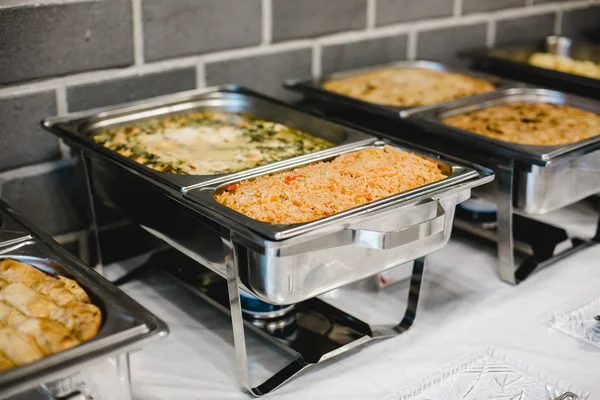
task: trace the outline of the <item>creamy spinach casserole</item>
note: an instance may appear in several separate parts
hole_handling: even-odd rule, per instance
[[[107,128],[93,133],[91,137],[95,142],[154,170],[178,174],[199,175],[211,175],[235,172],[332,147],[333,143],[279,123],[264,120],[248,114],[216,111],[199,111],[190,113],[168,116],[138,123]]]

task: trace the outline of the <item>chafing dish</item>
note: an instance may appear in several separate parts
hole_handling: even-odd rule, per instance
[[[0,242],[0,259],[11,258],[31,265],[49,274],[59,274],[75,280],[86,290],[95,305],[101,309],[103,316],[101,329],[94,338],[70,349],[51,355],[29,364],[13,368],[0,373],[0,399],[38,387],[46,398],[109,399],[130,399],[128,353],[137,350],[149,341],[167,335],[167,328],[165,324],[72,255],[13,211],[0,201],[1,234],[18,232],[24,235]],[[89,380],[94,375],[94,381]]]
[[[514,261],[513,224],[513,211],[529,214],[542,214],[570,204],[600,191],[600,136],[564,146],[529,146],[501,141],[445,125],[441,120],[448,116],[510,102],[541,102],[569,105],[600,114],[600,102],[546,89],[521,87],[508,89],[457,100],[442,105],[402,111],[402,117],[415,124],[441,141],[453,143],[459,155],[494,169],[497,178],[494,185],[482,188],[480,195],[493,198],[497,205],[497,231],[491,235],[496,237],[499,248],[500,274],[504,280],[515,283],[523,279],[538,266],[545,265],[577,250],[596,243],[600,237],[600,231],[593,240],[568,237],[564,230],[557,231],[557,227],[547,226],[548,237],[556,237],[545,245],[534,237],[529,238],[533,256],[517,268]],[[572,247],[564,252],[557,252],[555,246],[569,238]],[[537,227],[527,231],[533,236],[543,233]],[[483,237],[489,236],[490,232],[482,232]]]
[[[584,42],[572,41],[568,38],[552,36],[546,39],[533,42],[519,43],[491,49],[485,49],[467,52],[463,56],[471,59],[474,68],[508,78],[548,87],[588,97],[600,99],[600,79],[594,79],[587,77],[539,67],[529,64],[528,59],[536,52],[546,52],[557,55],[565,55],[579,61],[590,61],[600,64],[600,46]]]
[[[450,176],[445,180],[306,224],[276,226],[254,221],[216,202],[211,196],[216,190],[233,182],[322,160],[365,146],[379,146],[375,138],[361,132],[305,114],[275,102],[271,110],[268,99],[244,89],[226,87],[179,95],[110,111],[93,112],[46,120],[44,126],[71,144],[82,148],[89,159],[88,171],[94,192],[107,204],[123,211],[138,221],[142,227],[188,254],[221,275],[226,276],[227,240],[235,242],[246,267],[241,277],[247,290],[272,304],[290,304],[309,298],[334,288],[418,257],[441,247],[447,239],[455,205],[469,197],[470,189],[492,179],[488,175],[437,156]],[[93,143],[88,137],[94,129],[146,117],[159,109],[161,114],[207,105],[206,99],[233,99],[238,111],[251,111],[240,107],[240,100],[248,105],[260,100],[263,108],[252,108],[255,115],[288,121],[287,112],[294,116],[297,126],[307,127],[328,128],[327,132],[337,132],[342,144],[331,149],[206,181],[203,177],[178,176],[187,180],[185,185],[177,185],[174,174],[158,173]],[[381,264],[369,262],[370,267],[354,270],[352,266],[365,261],[366,256],[381,258]],[[376,218],[381,225],[389,233],[376,231],[372,222]],[[399,250],[377,254],[377,249],[393,247]],[[356,253],[347,253],[352,246]]]
[[[237,255],[244,269],[240,271],[245,286],[261,299],[274,304],[296,303],[435,251],[446,243],[450,235],[455,206],[469,197],[469,189],[480,180],[478,172],[442,158],[438,160],[448,175],[447,179],[430,184],[311,222],[291,225],[275,225],[253,220],[217,202],[213,197],[214,193],[238,181],[231,180],[218,187],[212,187],[188,191],[184,196],[203,207],[204,213],[234,230],[233,241],[239,244]],[[275,169],[268,172],[278,172],[329,159],[334,156],[352,151],[383,146],[385,142],[375,142],[369,145],[357,147],[283,168]],[[214,266],[224,274],[224,259],[222,265]],[[251,179],[261,174],[253,174],[244,179]]]
[[[231,174],[201,175],[188,175],[157,171],[121,155],[89,140],[89,136],[100,129],[176,114],[195,111],[216,111],[246,113],[268,120],[287,125],[334,143],[336,147],[318,152],[321,154],[368,140],[368,136],[354,129],[344,128],[319,118],[312,118],[280,102],[232,85],[228,85],[155,98],[149,101],[137,102],[118,107],[109,107],[91,112],[74,113],[64,118],[57,118],[47,121],[46,127],[56,127],[68,135],[68,140],[78,143],[83,142],[94,147],[96,153],[112,158],[117,158],[128,168],[178,190],[184,191],[205,185],[215,184],[225,180],[243,176],[250,171],[258,172],[267,170],[270,166],[266,165]],[[274,165],[285,165],[296,160],[311,158],[310,154],[270,164]]]
[[[595,137],[568,145],[556,146],[530,146],[502,141],[446,125],[441,121],[447,117],[497,105],[516,102],[539,102],[555,104],[564,104],[595,113],[600,115],[600,102],[545,89],[531,88],[511,88],[492,93],[484,94],[454,101],[443,105],[419,108],[402,112],[403,117],[413,120],[429,132],[462,143],[479,148],[488,154],[512,159],[519,162],[514,197],[516,206],[525,213],[538,214],[546,213],[570,204],[600,191],[600,142],[600,135]]]
[[[299,92],[307,99],[330,108],[337,109],[342,109],[346,112],[351,112],[355,110],[359,112],[368,112],[392,118],[397,120],[399,111],[413,108],[415,107],[396,107],[376,104],[354,98],[330,91],[323,88],[323,83],[329,80],[341,79],[347,77],[354,76],[387,68],[415,68],[439,71],[455,72],[468,76],[487,80],[499,89],[514,86],[514,83],[491,75],[465,70],[451,68],[441,63],[430,61],[419,60],[415,61],[401,61],[387,64],[341,72],[327,76],[316,78],[306,78],[294,79],[284,82],[284,86],[288,89]]]
[[[252,394],[261,395],[274,389],[306,367],[332,357],[376,337],[390,336],[406,330],[412,323],[419,291],[424,255],[441,248],[449,238],[456,204],[467,199],[472,188],[493,180],[490,170],[474,165],[466,165],[449,156],[437,155],[395,141],[389,144],[434,158],[448,175],[446,179],[312,222],[290,225],[271,225],[253,220],[218,203],[213,197],[216,192],[235,182],[328,159],[353,150],[382,146],[385,142],[355,129],[318,118],[277,102],[270,108],[271,100],[244,89],[227,86],[171,96],[122,108],[81,113],[66,117],[45,120],[44,126],[78,149],[84,160],[93,200],[122,211],[151,233],[200,264],[226,279],[236,348],[240,380]],[[147,116],[147,110],[161,109],[162,113],[175,111],[169,103],[187,110],[205,104],[204,97],[244,99],[244,105],[260,100],[263,108],[253,108],[253,114],[284,122],[293,121],[309,133],[337,132],[340,145],[330,149],[207,181],[199,177],[186,177],[184,184],[179,184],[105,150],[87,138],[100,120],[104,126],[121,122],[120,115],[130,121]],[[261,385],[253,387],[248,378],[244,328],[239,292],[240,288],[271,304],[282,305],[311,301],[317,295],[414,259],[422,259],[414,265],[410,307],[404,320],[396,327],[371,329],[361,321],[363,336],[350,337],[349,341],[308,354],[276,341],[281,346],[299,358]],[[330,311],[335,307],[319,305]],[[238,105],[237,111],[247,111]]]

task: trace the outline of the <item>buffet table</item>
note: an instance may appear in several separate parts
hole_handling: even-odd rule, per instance
[[[407,333],[362,348],[351,354],[311,369],[267,397],[277,399],[381,399],[404,387],[433,374],[443,366],[490,345],[510,358],[590,393],[591,400],[600,394],[600,349],[553,329],[548,320],[557,311],[600,294],[600,246],[589,248],[536,273],[518,286],[507,285],[498,279],[494,245],[456,232],[446,247],[428,257],[421,299],[415,324]],[[140,280],[123,285],[122,289],[167,323],[171,332],[168,338],[132,356],[132,374],[134,397],[138,399],[249,399],[249,395],[239,389],[234,365],[235,355],[230,319],[156,270]],[[559,223],[575,234],[593,236],[596,221],[591,203],[578,204],[544,216],[545,221]],[[359,317],[378,317],[371,304],[360,300],[361,291],[378,290],[363,282],[325,295],[339,307],[362,305]],[[379,292],[379,298],[404,299],[395,293],[407,289],[400,283]],[[263,365],[273,351],[267,347],[261,352],[262,341],[255,342]],[[386,303],[400,317],[404,311],[391,301]]]

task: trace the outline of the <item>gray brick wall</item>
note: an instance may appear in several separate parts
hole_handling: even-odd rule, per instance
[[[45,116],[98,107],[226,82],[241,84],[283,99],[291,99],[279,84],[283,79],[322,74],[405,59],[426,58],[457,64],[456,52],[464,49],[541,36],[558,31],[577,37],[597,27],[600,20],[600,2],[596,0],[201,0],[40,0],[0,1],[0,144],[4,151],[0,163],[0,196],[47,231],[65,238],[86,226],[85,197],[73,171],[71,156],[56,138],[39,128],[39,120]]]

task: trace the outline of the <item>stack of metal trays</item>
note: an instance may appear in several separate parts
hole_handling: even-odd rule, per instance
[[[0,399],[26,392],[37,387],[42,398],[105,399],[130,399],[128,353],[139,349],[151,340],[166,336],[167,328],[163,322],[111,284],[5,205],[0,202],[0,259],[12,259],[32,266],[48,274],[65,276],[79,283],[102,313],[102,324],[98,333],[93,338],[67,350],[47,356],[37,361],[0,372]]]
[[[403,61],[340,72],[317,78],[302,78],[289,80],[283,83],[287,89],[301,93],[308,102],[314,102],[335,112],[350,113],[355,112],[376,114],[397,120],[399,112],[416,107],[405,107],[381,105],[354,98],[325,89],[322,85],[326,82],[360,75],[385,69],[422,69],[443,72],[451,72],[488,81],[497,89],[501,89],[516,86],[515,82],[495,76],[465,69],[454,68],[442,63],[423,60]]]
[[[567,145],[547,146],[524,145],[498,140],[447,125],[441,121],[445,118],[451,116],[498,105],[517,102],[564,104],[600,115],[600,102],[547,89],[521,87],[502,90],[461,99],[441,105],[408,110],[401,113],[403,117],[416,123],[429,133],[444,140],[451,140],[458,146],[463,145],[470,152],[469,159],[478,160],[487,165],[494,160],[514,160],[516,173],[513,202],[518,209],[531,214],[543,214],[568,205],[600,191],[600,136]]]
[[[291,225],[273,225],[253,220],[218,203],[214,198],[215,193],[236,182],[321,161],[355,150],[383,146],[384,142],[355,129],[325,120],[242,88],[226,86],[180,94],[131,105],[46,120],[44,126],[62,138],[71,146],[81,149],[86,161],[92,192],[101,201],[126,213],[147,230],[220,275],[225,277],[232,262],[236,264],[242,288],[263,300],[273,304],[290,304],[304,300],[435,251],[444,245],[449,238],[456,205],[469,197],[471,188],[492,180],[491,171],[473,164],[459,162],[452,157],[428,152],[397,142],[389,142],[392,146],[421,153],[437,161],[447,175],[446,179],[314,221]],[[89,136],[98,128],[191,110],[217,110],[249,113],[261,118],[282,123],[313,135],[328,138],[337,145],[333,148],[223,176],[202,177],[154,171],[95,143]]]
[[[600,65],[600,45],[584,42],[573,41],[565,37],[550,36],[544,40],[532,42],[517,43],[501,47],[468,52],[464,56],[472,60],[474,68],[501,76],[584,96],[593,98],[600,99],[600,79],[561,71],[532,65],[529,61],[532,55],[536,53],[546,53],[559,56],[566,56],[576,61],[583,62],[588,61]]]

